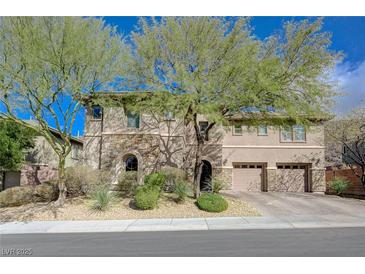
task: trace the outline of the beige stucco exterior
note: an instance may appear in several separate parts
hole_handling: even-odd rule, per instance
[[[212,166],[212,176],[224,179],[232,189],[234,163],[262,163],[262,180],[265,185],[261,190],[267,191],[284,190],[278,186],[278,180],[283,181],[281,177],[285,176],[286,181],[294,181],[296,176],[300,176],[307,180],[309,188],[298,186],[297,191],[315,191],[321,192],[325,190],[324,167],[324,134],[322,125],[317,124],[306,131],[305,142],[283,142],[280,137],[280,128],[268,126],[267,136],[259,136],[255,127],[248,128],[242,120],[243,130],[242,135],[235,135],[231,126],[217,126],[213,128],[205,145],[203,159],[210,162]],[[151,114],[142,114],[140,120],[140,129],[127,128],[127,119],[123,108],[104,108],[102,119],[97,120],[93,119],[91,109],[87,110],[85,126],[84,149],[86,163],[97,168],[110,170],[116,177],[124,168],[124,160],[126,155],[131,154],[135,155],[138,160],[139,170],[146,174],[167,165],[185,169],[191,172],[194,165],[193,153],[195,146],[194,132],[192,128],[186,127],[178,120],[166,120],[162,117],[157,117]],[[279,164],[292,164],[294,168],[303,169],[304,171],[281,171],[277,169]],[[205,117],[199,117],[203,122]],[[254,170],[248,172],[254,174]],[[300,174],[305,172],[305,176]]]

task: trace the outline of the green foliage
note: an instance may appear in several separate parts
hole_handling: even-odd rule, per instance
[[[326,74],[341,56],[328,48],[331,42],[329,34],[321,31],[323,20],[284,23],[282,36],[275,35],[264,41],[256,40],[252,34],[248,19],[242,18],[234,21],[229,19],[213,17],[164,17],[160,20],[142,18],[139,23],[140,30],[132,33],[132,56],[127,76],[138,85],[142,84],[149,90],[167,91],[172,94],[184,94],[184,96],[170,96],[163,94],[152,98],[145,103],[139,102],[143,109],[149,108],[157,111],[173,110],[190,123],[196,113],[204,115],[211,122],[226,122],[232,113],[240,111],[242,107],[255,107],[266,115],[268,105],[282,111],[295,121],[307,122],[309,117],[321,116],[328,105],[328,101],[333,94],[333,88],[326,79]],[[254,122],[263,119],[262,115],[249,114]]]
[[[162,171],[158,172],[152,173],[144,177],[144,184],[147,186],[156,186],[160,188],[162,190],[166,181],[167,177],[167,175]]]
[[[171,167],[165,167],[161,170],[166,174],[166,180],[164,189],[166,192],[170,192],[174,190],[176,184],[181,181],[183,180],[187,180],[187,173],[183,170],[179,168]]]
[[[157,207],[157,203],[160,195],[160,189],[157,185],[152,186],[144,185],[146,186],[141,186],[136,189],[135,195],[134,199],[136,207],[143,210],[153,209]]]
[[[107,172],[95,169],[89,166],[77,165],[75,166],[69,167],[65,169],[65,182],[67,190],[67,195],[70,197],[75,197],[84,195],[88,195],[92,193],[101,188],[107,187],[110,183],[110,177]]]
[[[228,202],[220,195],[208,193],[204,193],[199,197],[197,201],[198,207],[202,210],[209,212],[221,212],[227,210],[228,206]]]
[[[227,187],[227,184],[222,180],[217,179],[213,179],[212,182],[212,192],[215,193],[219,193],[219,192]]]
[[[26,150],[34,147],[35,132],[29,129],[19,125],[11,121],[3,120],[0,119],[0,170],[18,170],[23,162]]]
[[[189,194],[191,192],[191,188],[189,183],[181,180],[176,183],[174,188],[174,192],[177,196],[177,201],[180,202],[184,202],[186,198]]]
[[[0,115],[13,120],[36,131],[45,138],[59,158],[59,173],[62,178],[66,157],[71,151],[71,144],[70,139],[74,122],[78,113],[82,110],[81,99],[90,95],[99,90],[107,91],[115,88],[118,82],[116,77],[123,74],[126,50],[124,43],[116,28],[106,25],[103,19],[79,17],[2,17],[0,23],[0,106],[6,109]],[[35,118],[36,124],[30,124],[23,121],[18,114],[25,109]],[[58,139],[53,134],[52,129],[49,128],[48,123],[52,123],[60,134]],[[60,183],[60,206],[64,199],[65,191]]]
[[[105,187],[102,188],[98,190],[97,190],[91,194],[91,198],[93,201],[91,208],[98,211],[104,211],[108,209],[114,198],[112,192],[110,192],[109,188]]]
[[[349,181],[343,178],[337,178],[329,183],[330,188],[335,191],[338,195],[342,195],[341,194],[348,189],[349,185]]]
[[[138,181],[138,173],[133,171],[127,171],[129,172],[124,172],[119,176],[117,185],[115,190],[118,191],[119,195],[123,197],[128,197],[132,195],[137,185]]]

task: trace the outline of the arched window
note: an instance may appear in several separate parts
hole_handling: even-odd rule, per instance
[[[136,157],[137,156],[132,155],[128,155],[125,159],[125,165],[126,171],[138,171],[138,161]]]

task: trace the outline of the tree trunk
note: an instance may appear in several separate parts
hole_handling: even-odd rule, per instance
[[[364,190],[365,192],[365,167],[362,167],[362,171],[361,182]]]
[[[203,150],[204,142],[200,136],[197,136],[197,145],[195,161],[194,174],[194,180],[195,194],[195,198],[198,198],[200,194],[200,182],[202,170],[202,154]]]
[[[62,156],[64,155],[60,156],[59,155],[58,174],[58,182],[59,196],[55,204],[58,206],[62,207],[64,204],[66,197],[67,190],[65,182],[65,164],[66,156]]]

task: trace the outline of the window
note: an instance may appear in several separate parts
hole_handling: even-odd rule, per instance
[[[294,127],[293,125],[293,131],[294,141],[298,141],[301,142],[305,141],[305,129],[304,127],[299,125],[295,125]]]
[[[93,105],[92,110],[93,119],[101,119],[102,117],[102,108],[99,106],[94,106]]]
[[[292,132],[292,130],[290,126],[286,126],[281,129],[281,141],[288,142],[289,142],[293,141]]]
[[[305,129],[303,126],[299,125],[296,125],[292,126],[287,126],[282,128],[281,131],[281,141],[286,142],[305,142],[306,140],[306,134]]]
[[[138,113],[134,113],[130,111],[127,111],[127,127],[130,128],[139,128],[140,126],[140,115]]]
[[[173,112],[171,111],[169,111],[165,113],[165,120],[174,120],[175,118],[175,116]]]
[[[126,157],[125,164],[126,169],[127,173],[129,171],[138,171],[138,162],[137,158],[133,155],[130,155]]]
[[[265,125],[261,125],[259,126],[258,127],[258,136],[267,136],[268,134],[267,126]]]
[[[206,121],[200,121],[199,124],[201,134],[202,133],[206,130],[208,126],[208,122]]]
[[[236,135],[242,135],[242,126],[240,125],[234,125],[233,130],[233,134]]]
[[[72,148],[71,153],[71,157],[75,159],[79,159],[80,155],[80,147],[77,145],[73,145]]]

